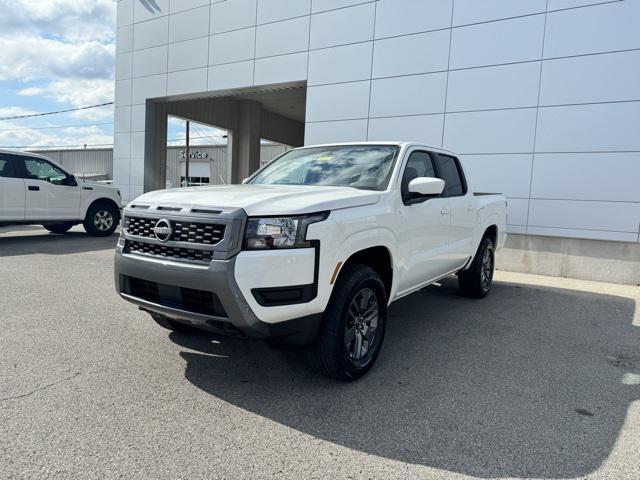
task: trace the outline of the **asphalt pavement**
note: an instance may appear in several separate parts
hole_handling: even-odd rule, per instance
[[[307,366],[301,353],[272,351],[262,343],[170,333],[116,294],[113,283],[113,251],[117,238],[95,239],[76,227],[67,236],[54,235],[35,227],[0,229],[0,478],[157,479],[326,479],[597,478],[638,480],[640,471],[640,288],[497,271],[494,293],[482,301],[460,297],[454,279],[423,290],[393,304],[383,350],[374,369],[359,382],[344,384],[320,377]]]

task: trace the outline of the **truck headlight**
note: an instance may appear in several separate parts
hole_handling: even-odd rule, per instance
[[[306,240],[307,227],[311,224],[325,220],[328,216],[328,212],[324,212],[313,214],[300,216],[282,217],[249,218],[247,223],[244,240],[244,250],[257,250],[287,248],[301,248],[310,247],[311,243]]]

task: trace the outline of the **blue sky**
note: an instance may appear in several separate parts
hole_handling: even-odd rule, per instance
[[[0,20],[0,117],[72,108],[113,101],[116,3],[112,0],[0,0],[1,15]],[[113,127],[113,110],[110,106],[102,108],[32,119],[0,121],[0,146],[44,146],[112,143]],[[46,126],[84,125],[76,128],[46,129]]]
[[[113,101],[114,85],[116,1],[112,0],[0,0],[0,117],[67,109]],[[113,140],[113,108],[110,106],[37,118],[0,121],[0,147],[28,147],[35,148],[59,146],[111,145]],[[194,144],[218,143],[223,141],[218,130],[195,125],[192,134]],[[169,139],[184,137],[184,122],[174,119],[169,122]],[[46,128],[63,126],[67,128]]]

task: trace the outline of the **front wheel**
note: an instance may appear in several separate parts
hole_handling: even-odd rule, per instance
[[[353,381],[365,375],[374,364],[380,351],[384,337],[387,317],[387,297],[385,288],[381,278],[372,268],[363,265],[351,264],[344,267],[324,314],[320,333],[309,351],[311,361],[324,375],[343,381]]]
[[[90,235],[98,237],[108,236],[114,233],[118,225],[120,217],[120,211],[116,206],[105,202],[101,202],[93,205],[88,209],[83,225],[87,233]]]
[[[58,223],[60,224],[55,224],[43,225],[44,228],[51,232],[55,234],[63,234],[65,233],[75,225],[72,223]]]
[[[458,277],[459,287],[463,295],[474,298],[482,298],[489,294],[493,286],[493,277],[495,262],[495,248],[492,240],[486,237],[482,240],[472,263],[468,270],[459,272]]]

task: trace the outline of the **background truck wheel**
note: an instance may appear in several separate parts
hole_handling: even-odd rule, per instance
[[[67,232],[68,230],[74,226],[74,224],[70,223],[58,223],[60,224],[55,224],[43,225],[44,228],[53,233],[58,234],[63,234]]]
[[[187,334],[195,334],[200,333],[200,330],[182,323],[172,320],[165,316],[160,314],[150,313],[151,316],[156,323],[166,329],[180,333]]]
[[[491,239],[484,237],[469,269],[458,273],[458,277],[459,287],[464,296],[475,298],[483,298],[491,291],[493,284],[493,277],[495,261],[495,248]]]
[[[111,235],[117,228],[120,218],[120,213],[118,208],[114,205],[104,202],[99,202],[92,205],[88,210],[83,224],[84,228],[88,234],[99,237]]]
[[[347,264],[341,273],[323,317],[318,337],[309,350],[309,356],[312,364],[325,375],[343,381],[353,381],[367,373],[376,360],[384,338],[387,314],[387,297],[384,285],[379,275],[372,269],[366,266],[357,264]]]

